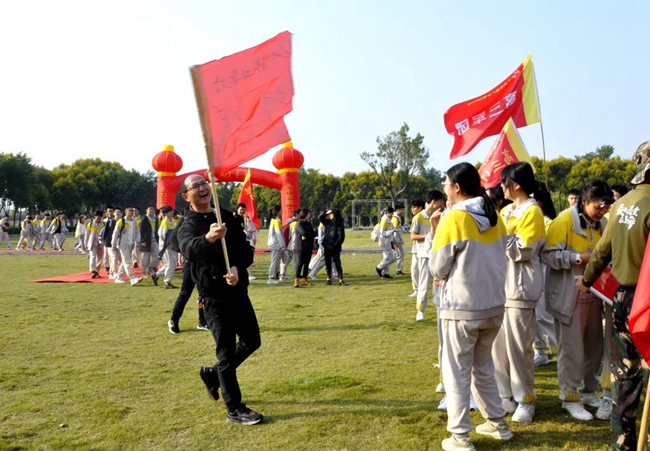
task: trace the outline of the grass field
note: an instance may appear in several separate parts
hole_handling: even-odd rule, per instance
[[[73,255],[12,255],[0,254],[0,450],[439,450],[441,440],[446,437],[446,413],[435,410],[442,395],[434,393],[440,372],[435,369],[437,342],[432,308],[425,322],[415,323],[415,301],[406,296],[411,292],[410,278],[378,279],[372,267],[380,260],[379,254],[344,254],[342,259],[347,287],[325,286],[323,273],[313,287],[297,290],[289,284],[266,285],[269,254],[259,255],[251,271],[260,278],[252,283],[249,291],[261,325],[262,346],[237,372],[246,402],[267,417],[261,425],[248,427],[226,423],[224,403],[210,400],[198,375],[199,367],[214,362],[214,343],[209,332],[196,330],[197,313],[193,301],[188,303],[178,336],[168,333],[166,324],[177,292],[154,287],[149,279],[137,286],[105,284],[33,284],[30,280],[87,270],[87,259]],[[511,424],[516,438],[505,444],[471,434],[478,450],[608,450],[609,423],[594,421],[587,423],[573,420],[560,409],[554,362],[536,371],[537,417],[532,425]],[[349,233],[346,247],[374,247],[367,232]],[[477,412],[471,415],[475,425],[483,420]]]

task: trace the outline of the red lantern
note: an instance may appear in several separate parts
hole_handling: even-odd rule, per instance
[[[301,152],[294,148],[290,140],[289,142],[283,144],[281,149],[274,154],[272,161],[274,166],[282,173],[286,171],[297,172],[304,162],[304,157]]]
[[[158,176],[174,176],[182,169],[183,163],[181,158],[174,151],[174,147],[171,145],[165,145],[162,151],[152,158],[152,167],[158,172]]]

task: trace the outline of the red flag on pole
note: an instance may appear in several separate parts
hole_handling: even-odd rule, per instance
[[[243,182],[241,191],[239,196],[238,203],[242,203],[246,205],[246,211],[247,215],[259,230],[260,224],[258,215],[256,209],[253,192],[253,188],[251,180],[251,172],[249,168]]]
[[[532,59],[530,55],[508,78],[486,94],[470,100],[452,106],[444,115],[445,126],[449,134],[454,135],[455,141],[449,158],[453,159],[467,154],[484,138],[499,134],[509,118],[513,118],[516,126],[520,128],[540,121],[540,117]]]
[[[291,73],[291,34],[287,30],[257,46],[211,62],[191,67],[191,71],[207,150],[212,154],[215,173],[222,174],[264,153],[274,146],[291,140],[284,122],[284,116],[292,110],[292,100],[294,92]]]
[[[632,339],[639,352],[646,362],[650,362],[650,235],[646,247],[643,261],[640,271],[634,298],[628,321],[629,329]]]

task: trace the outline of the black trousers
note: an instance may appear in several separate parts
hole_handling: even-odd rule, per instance
[[[336,267],[337,273],[339,276],[339,280],[343,280],[343,272],[340,259],[341,247],[333,249],[328,250],[326,247],[324,250],[325,260],[327,276],[328,279],[331,279],[332,273],[332,261]]]
[[[309,264],[311,259],[312,253],[312,248],[306,248],[304,249],[299,249],[296,255],[297,261],[295,267],[295,278],[306,278],[308,274],[309,270]]]
[[[253,307],[246,292],[235,294],[227,292],[228,298],[204,297],[204,310],[207,323],[215,341],[217,362],[213,367],[218,376],[223,399],[230,413],[241,407],[242,397],[236,373],[236,369],[261,345],[261,340],[259,327]]]
[[[173,308],[171,318],[174,322],[178,323],[183,314],[185,306],[190,298],[195,287],[195,284],[191,277],[190,265],[188,261],[185,261],[183,266],[182,275],[182,282],[180,291]],[[199,298],[199,323],[202,324],[206,323],[202,306],[202,300]]]

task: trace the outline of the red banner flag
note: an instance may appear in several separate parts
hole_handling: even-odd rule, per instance
[[[527,162],[534,168],[531,158],[527,151],[512,119],[509,119],[488,154],[478,171],[481,178],[482,184],[486,189],[500,184],[500,176],[503,168],[513,163],[521,161]]]
[[[628,320],[629,330],[633,341],[637,349],[646,362],[650,362],[650,235],[646,247],[643,262],[641,266],[640,272],[633,302]]]
[[[607,267],[600,276],[593,284],[590,288],[590,292],[599,299],[611,305],[613,303],[614,295],[620,284],[611,273],[611,268]]]
[[[242,203],[246,205],[246,214],[259,230],[260,224],[254,200],[253,188],[251,180],[251,172],[249,168],[248,170],[241,188],[241,191],[238,199],[238,203]]]
[[[532,59],[530,55],[506,80],[484,95],[452,106],[444,115],[445,126],[449,134],[454,135],[455,141],[449,158],[453,159],[467,154],[484,138],[498,134],[509,118],[513,118],[516,126],[520,128],[540,121],[540,118]]]
[[[284,122],[284,116],[292,110],[292,100],[294,93],[291,71],[291,34],[286,31],[257,46],[211,62],[191,67],[191,71],[205,142],[213,168],[217,174],[222,174],[264,153],[274,146],[291,140]]]

